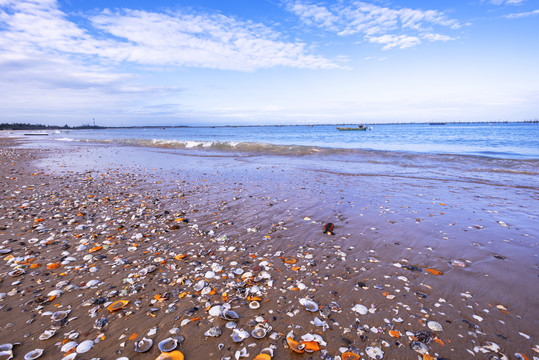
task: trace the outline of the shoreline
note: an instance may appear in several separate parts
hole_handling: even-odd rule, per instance
[[[253,359],[262,349],[273,345],[276,359],[321,358],[324,350],[331,358],[345,350],[366,354],[367,347],[383,350],[385,359],[421,357],[411,346],[428,352],[433,358],[462,359],[472,356],[506,355],[512,360],[519,352],[530,358],[538,356],[536,303],[537,263],[536,189],[508,189],[499,194],[487,184],[462,185],[433,180],[366,177],[360,179],[287,167],[235,161],[233,157],[198,159],[184,155],[165,155],[179,163],[175,166],[136,167],[133,159],[121,167],[116,159],[126,159],[127,147],[107,147],[108,160],[93,170],[91,165],[103,155],[99,146],[87,145],[70,148],[75,154],[63,154],[58,150],[13,148],[15,140],[0,138],[2,153],[0,244],[12,252],[3,256],[0,309],[6,320],[2,328],[3,342],[23,343],[15,348],[17,359],[36,347],[45,349],[42,359],[61,359],[59,342],[78,331],[75,341],[98,340],[84,356],[108,360],[125,356],[131,359],[154,358],[160,354],[156,343],[170,336],[185,337],[181,350],[187,359],[232,357],[244,347]],[[273,327],[269,335],[259,340],[250,337],[235,344],[225,321],[213,315],[212,306],[228,304],[239,314],[238,327],[250,333],[257,323]],[[327,344],[319,352],[297,355],[286,344],[286,335],[293,329],[296,340],[306,334],[319,334]],[[153,338],[155,344],[146,355],[134,352],[134,343],[144,337]],[[299,299],[312,298],[324,311],[311,314]],[[118,312],[109,312],[104,304],[124,299],[130,303]],[[49,318],[54,311],[70,309],[70,314],[58,324]],[[58,327],[52,339],[41,341],[37,339],[45,330]],[[330,222],[335,224],[335,236],[322,233],[323,226]],[[50,301],[48,295],[60,282],[63,293]],[[26,273],[15,278],[6,274],[19,266]],[[359,303],[372,311],[364,315],[352,310]],[[203,336],[215,326],[222,331],[219,337]],[[429,320],[441,324],[443,331],[430,330]],[[96,330],[96,320],[107,318],[107,324]],[[249,309],[250,301],[259,301],[260,309]],[[48,263],[61,263],[58,269],[45,269]],[[313,325],[316,316],[329,327]],[[157,325],[158,331],[150,337],[147,332]],[[76,155],[85,161],[75,167]],[[498,353],[488,341],[500,345]],[[157,268],[152,272],[143,271],[151,265]],[[99,280],[94,286],[86,286],[91,280]]]

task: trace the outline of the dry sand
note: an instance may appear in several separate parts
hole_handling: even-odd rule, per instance
[[[184,359],[253,359],[263,348],[272,347],[275,359],[335,359],[345,351],[359,354],[363,360],[383,351],[383,359],[530,359],[539,357],[537,334],[537,188],[501,189],[479,184],[469,185],[410,179],[369,177],[360,179],[319,172],[291,172],[276,166],[230,165],[230,159],[222,159],[224,167],[196,166],[201,160],[178,159],[183,165],[176,171],[127,166],[88,167],[106,147],[81,146],[78,153],[87,160],[85,169],[72,162],[73,154],[60,154],[56,150],[15,147],[17,140],[0,137],[0,249],[4,252],[0,265],[0,344],[12,343],[16,360],[35,349],[45,350],[40,359],[63,359],[62,346],[69,342],[93,341],[90,351],[65,358],[88,359],[156,359],[160,353],[157,343],[169,337],[180,339]],[[236,343],[217,306],[231,307],[239,316],[235,326],[250,333],[258,326],[269,332],[262,340],[252,336]],[[296,341],[316,334],[321,350],[299,354],[292,351],[285,340],[292,330]],[[153,340],[153,347],[147,353],[136,353],[135,343],[145,337]],[[106,308],[117,300],[129,300],[123,308],[112,312]],[[312,313],[305,309],[305,299],[313,300],[320,310]],[[57,311],[69,311],[65,319],[54,321],[51,316]],[[334,223],[334,235],[322,232],[326,223]],[[37,339],[47,330],[56,330],[48,340]],[[106,149],[114,158],[125,149]],[[259,301],[259,309],[249,308],[252,301]],[[219,337],[204,336],[211,329]]]

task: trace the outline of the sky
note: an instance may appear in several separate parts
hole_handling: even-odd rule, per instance
[[[373,0],[358,1],[344,0],[177,0],[127,1],[107,0],[0,0],[0,123],[26,123],[76,126],[95,123],[102,126],[370,123],[457,121],[519,121],[539,119],[539,0],[416,0],[405,1]]]

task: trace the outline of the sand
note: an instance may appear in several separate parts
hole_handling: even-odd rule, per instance
[[[157,343],[169,337],[179,338],[185,359],[254,358],[263,348],[272,347],[275,359],[335,358],[345,351],[357,353],[364,359],[380,349],[384,359],[458,359],[531,358],[539,356],[537,336],[537,187],[517,188],[387,176],[358,177],[259,163],[251,159],[149,154],[137,161],[138,149],[85,145],[71,147],[67,153],[54,148],[38,149],[20,145],[20,140],[0,138],[0,249],[5,249],[0,264],[1,343],[20,343],[12,350],[18,360],[34,349],[44,349],[41,359],[61,359],[63,343],[93,341],[90,351],[76,355],[76,359],[156,359],[160,353]],[[269,331],[267,337],[234,342],[227,320],[213,315],[219,305],[228,306],[240,316],[235,325],[249,333],[258,325]],[[297,354],[287,344],[287,335],[298,341],[311,334],[321,335],[320,351]],[[144,337],[153,339],[154,345],[147,353],[135,353],[135,343]],[[107,307],[118,299],[130,301],[122,309],[110,312]],[[305,309],[305,299],[313,300],[321,311],[310,312]],[[69,311],[65,320],[53,321],[51,315],[58,311]],[[37,339],[50,328],[56,332],[49,340]],[[327,223],[334,224],[333,235],[322,232]],[[221,336],[204,336],[213,327]],[[25,270],[21,276],[8,275],[16,269]],[[259,301],[259,309],[249,308],[252,301]],[[54,297],[52,290],[62,290]]]

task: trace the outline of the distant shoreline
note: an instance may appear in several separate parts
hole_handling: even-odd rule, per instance
[[[132,126],[90,126],[86,125],[78,126],[60,126],[52,125],[8,123],[0,124],[0,131],[16,131],[49,130],[93,130],[116,129],[142,129],[193,128],[234,128],[257,127],[278,127],[301,126],[305,127],[332,126],[352,126],[360,124],[359,123],[312,124],[289,124],[245,125],[166,125],[160,126],[154,125]],[[401,125],[444,125],[457,124],[461,125],[466,124],[500,124],[509,123],[513,124],[524,123],[539,123],[539,120],[518,121],[485,121],[463,122],[412,122],[390,123],[361,123],[361,125],[370,126]]]

